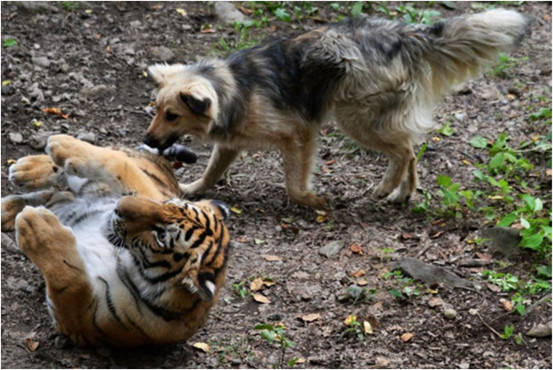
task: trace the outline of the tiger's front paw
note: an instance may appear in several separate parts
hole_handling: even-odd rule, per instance
[[[9,167],[9,181],[28,190],[34,190],[54,185],[57,181],[62,173],[61,168],[54,163],[49,155],[33,155],[20,158],[17,162]]]

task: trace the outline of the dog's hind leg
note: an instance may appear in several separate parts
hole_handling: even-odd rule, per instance
[[[232,149],[224,147],[218,144],[217,143],[214,147],[207,167],[201,178],[189,184],[180,184],[180,190],[186,195],[191,195],[198,194],[214,186],[217,181],[222,177],[223,173],[227,170],[230,165],[236,158],[240,152],[240,150]]]
[[[309,189],[309,182],[312,168],[316,145],[316,136],[317,132],[316,128],[311,128],[303,131],[300,135],[299,140],[295,139],[291,139],[281,143],[280,148],[283,156],[287,193],[292,200],[297,203],[321,210],[328,210],[329,208],[325,199],[317,195]]]

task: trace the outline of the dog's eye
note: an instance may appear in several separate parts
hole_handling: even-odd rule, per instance
[[[173,121],[177,119],[178,117],[178,115],[168,111],[167,113],[166,111],[166,120],[169,121]]]

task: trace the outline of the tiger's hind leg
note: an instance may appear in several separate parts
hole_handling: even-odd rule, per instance
[[[93,319],[90,317],[95,300],[85,265],[76,248],[76,239],[70,230],[62,225],[54,214],[43,207],[25,207],[17,217],[15,222],[17,243],[25,254],[40,270],[46,282],[48,297],[49,309],[56,319],[58,330],[80,344],[87,344],[90,339],[99,336],[90,327]]]
[[[47,151],[55,164],[63,168],[68,175],[74,175],[83,178],[107,183],[114,192],[122,193],[133,192],[157,200],[163,200],[167,198],[161,192],[153,181],[140,167],[136,161],[124,152],[107,148],[101,148],[67,135],[55,135],[48,138]]]
[[[1,207],[1,230],[5,232],[14,230],[16,216],[27,206],[42,206],[49,207],[54,204],[66,201],[70,201],[74,200],[74,196],[71,192],[65,191],[61,192],[54,189],[50,189],[19,195],[12,195],[2,198]]]

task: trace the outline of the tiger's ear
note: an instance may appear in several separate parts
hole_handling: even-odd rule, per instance
[[[159,88],[166,86],[174,76],[183,72],[185,68],[185,66],[181,64],[175,64],[171,65],[163,64],[156,64],[148,67],[148,73],[151,78],[157,83]]]
[[[210,109],[212,103],[210,98],[206,97],[202,99],[195,96],[189,93],[180,92],[180,98],[185,105],[187,105],[190,110],[195,114],[205,116],[211,118],[208,113],[209,107]]]

